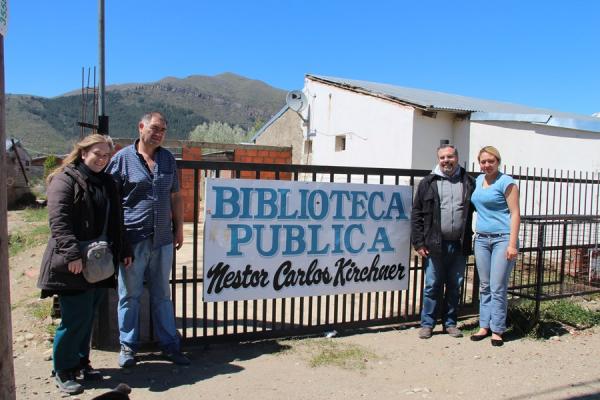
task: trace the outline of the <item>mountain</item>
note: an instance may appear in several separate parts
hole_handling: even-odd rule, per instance
[[[182,79],[169,77],[150,83],[133,83],[107,86],[106,91],[106,112],[109,116],[109,131],[111,136],[117,138],[137,137],[137,122],[144,113],[154,110],[163,112],[168,120],[168,137],[174,139],[187,139],[189,133],[198,125],[205,122],[218,121],[240,126],[247,130],[255,126],[257,122],[265,122],[282,107],[285,101],[285,91],[272,87],[261,81],[252,80],[229,72],[211,77],[195,75]],[[8,137],[13,136],[21,140],[30,153],[63,153],[68,151],[75,140],[79,137],[81,130],[76,124],[81,120],[82,96],[80,91],[73,91],[57,97],[47,98],[28,95],[6,95],[6,129]],[[88,121],[91,122],[92,103],[88,100]]]

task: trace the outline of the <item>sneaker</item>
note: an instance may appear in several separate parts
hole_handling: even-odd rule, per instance
[[[188,357],[186,357],[181,351],[175,350],[177,351],[166,352],[168,351],[163,351],[162,353],[165,358],[175,364],[180,365],[190,365],[191,362]]]
[[[125,368],[132,367],[136,365],[135,353],[132,349],[127,346],[122,344],[121,349],[119,355],[118,363],[121,368]]]
[[[454,338],[459,338],[463,337],[463,334],[460,329],[455,326],[450,326],[445,328],[445,332],[450,336]]]
[[[421,327],[421,329],[419,331],[418,335],[420,339],[428,339],[432,337],[433,329],[430,327]]]
[[[75,372],[66,370],[68,371],[59,371],[54,374],[55,381],[57,386],[61,392],[66,393],[70,395],[80,394],[84,391],[83,386],[75,381]]]

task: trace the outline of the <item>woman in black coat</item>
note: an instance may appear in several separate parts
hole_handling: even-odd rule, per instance
[[[124,240],[120,202],[116,188],[111,177],[103,172],[113,152],[113,142],[109,137],[93,133],[78,142],[59,168],[47,178],[48,187],[47,192],[49,221],[51,237],[43,257],[38,286],[42,291],[42,297],[58,295],[61,308],[61,322],[55,334],[53,352],[54,373],[57,386],[61,391],[71,394],[81,393],[84,387],[75,380],[80,374],[85,379],[102,379],[101,374],[92,368],[89,360],[91,332],[96,309],[105,296],[108,287],[115,287],[116,281],[115,275],[96,283],[88,283],[82,273],[85,265],[80,248],[80,242],[96,239],[101,235],[106,224],[108,241],[111,245],[115,266],[122,260],[128,266],[131,262],[131,250]],[[106,222],[107,206],[110,213]]]

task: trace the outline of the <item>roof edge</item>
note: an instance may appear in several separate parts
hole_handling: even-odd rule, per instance
[[[502,121],[525,122],[546,124],[552,116],[548,114],[532,114],[510,113],[503,113],[481,112],[473,112],[470,119],[473,121]]]
[[[309,74],[306,74],[306,78],[310,79],[314,81],[329,84],[329,85],[341,88],[355,92],[394,102],[422,110],[430,111],[435,109],[431,105],[427,105],[413,102],[406,101],[393,96],[381,93],[374,92],[358,86],[346,84],[338,82],[332,81],[324,77],[317,76]]]
[[[471,121],[500,121],[521,122],[525,122],[539,125],[543,125],[561,128],[600,133],[600,119],[597,121],[590,121],[577,119],[573,118],[555,117],[549,114],[523,114],[503,113],[473,112],[470,117]]]
[[[256,139],[258,139],[270,125],[271,125],[289,109],[289,107],[286,103],[286,105],[274,115],[272,116],[270,120],[265,123],[255,134],[250,140],[251,142],[255,143]]]

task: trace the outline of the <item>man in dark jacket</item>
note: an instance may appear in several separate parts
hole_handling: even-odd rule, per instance
[[[457,311],[466,263],[466,258],[471,252],[472,230],[471,223],[473,210],[470,201],[471,195],[474,189],[474,179],[468,175],[464,168],[458,166],[458,152],[454,146],[446,144],[437,148],[438,166],[420,182],[414,201],[411,220],[412,226],[412,244],[419,255],[425,258],[425,284],[419,338],[426,339],[431,337],[441,305],[442,322],[446,333],[453,337],[462,337],[462,333],[457,327]]]

